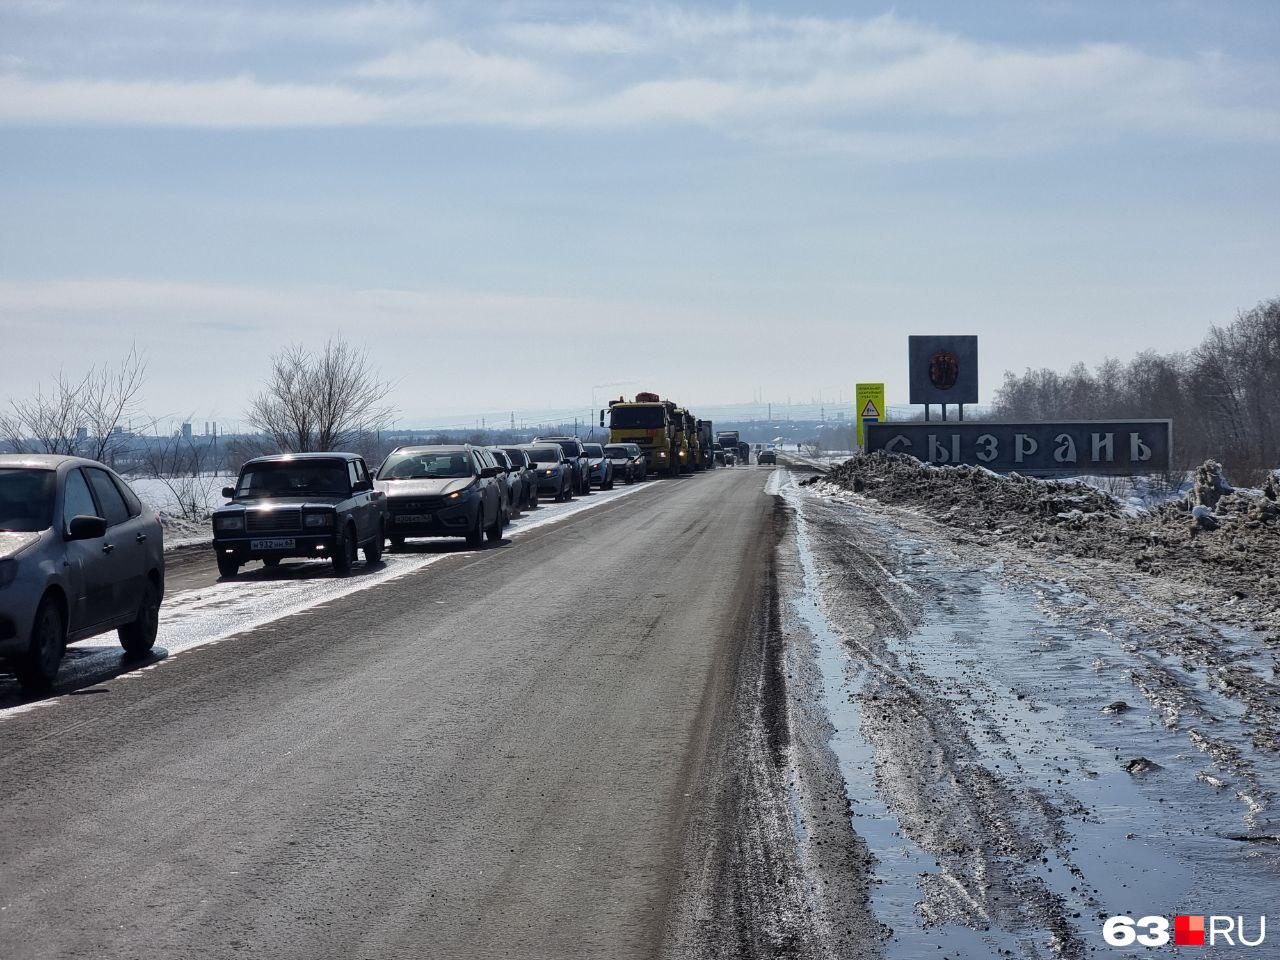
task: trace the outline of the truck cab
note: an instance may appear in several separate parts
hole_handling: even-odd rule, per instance
[[[669,401],[663,401],[654,393],[639,393],[633,403],[620,398],[610,402],[608,409],[600,411],[600,425],[609,427],[609,444],[634,443],[645,453],[648,471],[673,476],[679,471],[680,458],[672,412],[676,407]]]

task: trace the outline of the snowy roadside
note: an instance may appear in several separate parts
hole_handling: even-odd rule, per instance
[[[1262,490],[1232,490],[1209,463],[1197,471],[1196,485],[1186,499],[1170,500],[1137,512],[1108,494],[1084,483],[997,475],[981,468],[932,466],[903,455],[859,455],[809,481],[830,493],[850,492],[931,518],[950,529],[948,535],[995,548],[1013,547],[1029,555],[1062,562],[1095,561],[1119,565],[1123,574],[1140,573],[1133,583],[1163,599],[1180,592],[1184,601],[1215,610],[1218,617],[1232,624],[1267,633],[1280,645],[1280,485],[1272,481]]]
[[[1168,915],[1191,902],[1208,912],[1262,914],[1280,892],[1279,762],[1275,749],[1280,723],[1275,655],[1259,633],[1218,623],[1211,605],[1197,610],[1176,590],[1162,596],[1134,566],[1028,551],[1007,538],[981,539],[909,508],[881,503],[840,487],[788,484],[781,469],[769,485],[794,513],[793,568],[784,574],[789,646],[796,677],[811,662],[823,680],[818,692],[795,683],[790,695],[810,708],[816,698],[832,728],[828,743],[843,772],[849,808],[850,849],[868,850],[873,860],[869,910],[892,934],[858,955],[892,957],[1084,956],[1098,949],[1116,957],[1138,956],[1104,946],[1102,919],[1119,913]]]

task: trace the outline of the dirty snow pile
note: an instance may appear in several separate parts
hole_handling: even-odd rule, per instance
[[[1280,632],[1280,482],[1272,475],[1260,490],[1236,490],[1226,481],[1217,462],[1210,461],[1196,469],[1193,489],[1184,497],[1136,514],[1109,494],[1080,481],[1036,479],[1015,474],[1003,476],[979,467],[926,465],[908,455],[877,453],[859,455],[804,483],[828,485],[835,491],[853,491],[884,503],[909,507],[982,540],[1008,542],[1061,555],[1118,562],[1165,580],[1223,591],[1252,625]]]

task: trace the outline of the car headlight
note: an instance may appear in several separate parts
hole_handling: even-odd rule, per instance
[[[544,476],[554,476],[556,471],[553,469],[548,469],[544,471]]]
[[[303,521],[306,528],[324,528],[332,526],[334,518],[334,514],[330,512],[313,512],[304,514]]]
[[[242,515],[226,515],[214,517],[214,526],[215,530],[224,531],[238,531],[244,529],[244,519]]]
[[[447,500],[457,500],[461,498],[462,494],[460,491],[455,491],[447,495]]]
[[[657,455],[659,459],[666,459],[668,455],[666,451],[657,451]]]
[[[16,579],[18,562],[15,558],[8,558],[0,561],[0,588],[4,588],[10,584]]]

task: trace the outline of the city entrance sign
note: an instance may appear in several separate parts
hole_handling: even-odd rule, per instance
[[[997,473],[1015,472],[1041,476],[1080,474],[1134,474],[1167,472],[1171,467],[1172,420],[1118,420],[1114,421],[958,422],[866,423],[866,450],[909,454],[926,463],[952,465],[963,464],[985,467]]]

